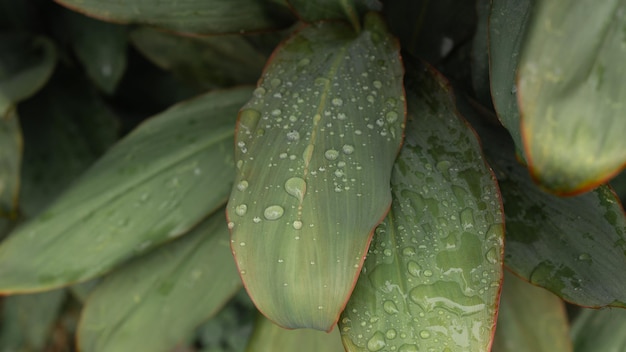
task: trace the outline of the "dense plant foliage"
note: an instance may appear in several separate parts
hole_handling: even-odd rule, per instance
[[[616,351],[625,349],[626,301],[626,217],[617,194],[626,195],[626,180],[618,175],[626,162],[626,1],[516,0],[439,1],[403,0],[199,0],[179,1],[37,0],[0,2],[0,351],[491,351]]]

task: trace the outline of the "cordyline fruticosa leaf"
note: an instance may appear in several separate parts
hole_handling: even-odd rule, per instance
[[[391,182],[393,199],[392,208],[384,222],[378,227],[358,282],[339,323],[344,343],[348,351],[425,351],[429,350],[464,351],[483,351],[489,349],[495,323],[502,271],[503,231],[502,211],[494,176],[483,159],[478,141],[473,131],[457,114],[451,90],[447,82],[432,69],[415,65],[407,71],[407,103],[408,113],[405,143],[394,165]]]
[[[533,177],[549,190],[564,194],[574,194],[593,188],[618,173],[626,162],[626,102],[626,30],[626,0],[607,0],[600,2],[592,0],[535,1],[523,44],[518,77],[518,91],[522,120],[521,129],[526,156]]]
[[[7,293],[40,291],[90,279],[106,272],[119,263],[129,258],[185,233],[224,202],[231,188],[234,168],[232,148],[235,121],[237,112],[251,93],[250,87],[225,91],[216,91],[177,105],[145,122],[114,146],[53,203],[36,217],[16,230],[0,246],[0,292]]]
[[[240,113],[236,138],[236,154],[237,176],[227,210],[232,237],[231,245],[245,286],[256,305],[269,319],[284,327],[305,327],[328,330],[333,327],[351,292],[361,267],[373,229],[383,218],[389,207],[391,199],[389,184],[392,165],[402,140],[405,111],[399,48],[376,14],[365,16],[364,30],[357,35],[345,24],[328,22],[303,28],[276,50],[252,98]]]

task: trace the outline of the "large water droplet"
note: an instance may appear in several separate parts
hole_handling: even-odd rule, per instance
[[[248,187],[248,182],[245,180],[241,180],[237,185],[237,189],[240,191],[245,191]]]
[[[394,123],[398,118],[398,114],[394,111],[389,111],[385,116],[388,123]]]
[[[479,296],[466,296],[457,282],[440,281],[430,285],[419,285],[415,287],[409,292],[409,296],[412,301],[418,305],[425,311],[430,311],[436,308],[442,308],[460,316],[475,314],[485,309],[485,303]],[[439,295],[445,292],[445,297]]]
[[[410,274],[416,277],[418,277],[421,269],[420,265],[417,262],[413,261],[409,261],[407,264],[407,269]]]
[[[335,106],[342,106],[343,104],[343,100],[340,98],[333,98],[332,100],[332,104]]]
[[[383,88],[382,87],[382,83],[379,81],[377,80],[373,82],[373,86],[377,89]]]
[[[367,345],[368,350],[373,352],[380,351],[386,346],[385,338],[382,332],[378,331],[368,340]]]
[[[273,78],[270,82],[270,84],[273,88],[277,88],[282,82],[281,80],[277,78]]]
[[[304,197],[306,193],[306,182],[302,178],[298,177],[293,177],[288,179],[285,183],[284,187],[287,193],[292,196],[296,198],[302,203]]]
[[[385,312],[392,315],[397,313],[399,312],[398,308],[394,302],[389,300],[388,300],[383,303],[383,308]]]
[[[277,205],[271,205],[273,206],[268,206],[264,211],[264,217],[268,220],[276,220],[282,217],[284,213],[284,209],[281,206]]]
[[[287,139],[290,141],[297,141],[300,139],[300,135],[298,131],[294,130],[287,132]]]
[[[397,335],[397,333],[395,329],[389,329],[385,334],[386,339],[391,340],[395,339]]]
[[[417,352],[419,351],[416,345],[412,344],[403,344],[398,350],[398,352]]]
[[[298,220],[295,220],[292,224],[292,225],[294,229],[299,230],[301,229],[303,225],[302,221]]]
[[[485,257],[488,262],[492,264],[496,264],[498,262],[499,258],[499,253],[495,246],[494,248],[493,246],[485,255]]]
[[[259,87],[255,89],[253,93],[256,98],[260,98],[264,97],[266,93],[266,89],[262,87]]]
[[[421,338],[425,339],[430,338],[431,335],[429,331],[425,330],[421,330],[419,334]]]
[[[237,206],[236,205],[235,211],[237,215],[242,216],[246,214],[247,210],[247,205],[245,204],[241,204]]]
[[[339,153],[338,151],[333,149],[330,149],[326,151],[324,155],[327,160],[331,160],[332,161],[337,159],[339,155]]]
[[[352,145],[346,144],[344,146],[343,144],[342,150],[344,154],[349,155],[353,153],[354,151],[354,147]]]
[[[244,132],[246,131],[248,132],[255,129],[261,117],[261,113],[259,111],[252,109],[246,109],[241,111],[239,121],[240,127]]]

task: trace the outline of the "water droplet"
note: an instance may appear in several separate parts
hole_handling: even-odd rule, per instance
[[[354,147],[352,145],[346,144],[344,146],[343,144],[342,150],[344,154],[349,155],[353,153],[354,151]]]
[[[254,217],[253,220],[254,223],[259,223],[261,222],[261,218],[259,217]]]
[[[394,123],[398,118],[398,114],[394,111],[390,111],[386,113],[385,117],[388,123]]]
[[[414,256],[416,253],[414,248],[412,247],[405,247],[402,251],[402,255],[407,257]]]
[[[246,243],[244,242],[240,242],[239,244],[241,247],[246,246]]]
[[[344,161],[340,161],[337,163],[337,167],[339,168],[343,168],[347,165],[346,164]]]
[[[287,132],[287,139],[290,141],[297,141],[300,139],[300,135],[298,131],[294,130]]]
[[[332,100],[332,104],[335,106],[342,106],[343,104],[343,100],[340,98],[333,98]]]
[[[308,145],[307,145],[302,155],[306,166],[307,165],[311,162],[309,161],[311,161],[314,149],[314,145],[310,144]]]
[[[431,277],[433,275],[432,271],[427,269],[428,270],[424,270],[424,276],[429,277]]]
[[[261,117],[261,113],[259,111],[252,109],[246,109],[240,112],[239,123],[241,129],[248,132],[255,129]]]
[[[396,338],[397,334],[396,330],[394,329],[388,329],[385,335],[386,339],[392,340]]]
[[[590,254],[588,253],[583,253],[578,256],[578,260],[583,261],[591,261],[592,259]]]
[[[233,229],[235,225],[234,222],[228,222],[228,227],[229,229]]]
[[[421,338],[425,339],[430,338],[431,335],[429,331],[425,330],[421,330],[419,334]]]
[[[460,213],[460,217],[461,225],[464,230],[466,230],[470,229],[474,227],[474,223],[473,210],[470,208],[466,208]]]
[[[441,161],[439,161],[436,165],[436,167],[443,175],[446,179],[450,179],[450,174],[449,169],[450,171],[451,164],[449,161],[445,160]]]
[[[302,67],[305,66],[309,65],[310,63],[310,59],[308,58],[304,58],[302,59],[298,62],[298,66]]]
[[[392,250],[388,248],[386,248],[383,252],[384,255],[387,256],[391,256],[392,254]]]
[[[280,116],[282,113],[283,112],[279,109],[274,109],[273,111],[272,109],[271,115],[274,116]]]
[[[409,261],[407,264],[407,269],[409,273],[413,276],[418,277],[420,272],[421,268],[417,262],[413,261]]]
[[[306,193],[306,182],[302,178],[298,177],[293,177],[288,179],[285,183],[284,187],[287,193],[292,196],[296,198],[302,203],[304,197]]]
[[[332,161],[337,159],[339,155],[339,153],[338,151],[333,149],[330,149],[326,151],[324,155],[327,160],[331,160]]]
[[[373,82],[373,86],[377,89],[383,88],[382,87],[382,83],[379,81],[377,80]]]
[[[237,185],[237,189],[240,191],[245,191],[248,187],[248,182],[245,180],[241,180]]]
[[[237,206],[236,205],[235,211],[237,215],[242,216],[246,214],[247,210],[247,206],[246,204],[242,204]]]
[[[266,93],[266,89],[262,87],[259,87],[255,89],[253,93],[256,98],[262,98]]]
[[[475,314],[485,309],[485,302],[478,296],[467,296],[458,283],[449,281],[439,281],[430,285],[419,285],[415,287],[408,293],[411,300],[418,305],[425,311],[431,311],[435,308],[442,308],[456,315],[461,316]],[[446,292],[445,296],[438,296],[439,292]]]
[[[498,251],[496,247],[492,247],[485,255],[485,257],[488,262],[492,264],[496,264],[497,263],[499,259],[499,255]]]
[[[338,119],[341,120],[345,120],[347,117],[348,116],[344,113],[339,113],[337,116]]]
[[[418,352],[418,349],[416,345],[412,344],[403,344],[398,350],[398,352]]]
[[[374,352],[382,350],[384,348],[386,344],[385,342],[385,338],[382,332],[377,331],[372,337],[368,340],[367,345],[368,350]]]
[[[302,221],[296,220],[295,220],[292,225],[294,229],[298,230],[302,228],[303,224]]]
[[[395,314],[399,312],[398,308],[396,305],[393,301],[388,300],[383,303],[383,307],[384,311],[391,315]]]
[[[268,206],[264,211],[264,217],[268,220],[276,220],[280,218],[281,218],[284,213],[284,209],[281,206],[277,205],[271,205],[273,206]]]

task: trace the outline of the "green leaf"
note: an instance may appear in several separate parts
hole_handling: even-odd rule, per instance
[[[535,4],[523,47],[519,71],[519,97],[522,119],[522,134],[529,166],[534,178],[554,192],[566,194],[578,193],[592,188],[618,173],[626,162],[626,139],[623,134],[626,129],[626,119],[624,115],[626,96],[626,67],[623,62],[626,55],[626,3],[622,0],[609,0],[599,3],[593,0],[561,1],[542,1]]]
[[[361,28],[360,19],[366,11],[380,11],[382,4],[377,0],[319,0],[315,1],[303,0],[288,0],[289,5],[294,9],[300,19],[309,22],[334,19],[343,19],[348,20],[356,31],[360,31]]]
[[[261,53],[243,35],[232,35],[197,38],[191,37],[184,37],[148,28],[141,28],[131,32],[131,41],[138,50],[159,67],[172,72],[178,76],[204,89],[230,86],[245,83],[256,83],[267,60],[267,56]]]
[[[471,62],[472,84],[474,92],[478,100],[485,106],[492,106],[491,89],[490,85],[489,72],[489,16],[492,4],[491,0],[478,0],[476,3],[477,19],[476,32],[472,41]]]
[[[217,212],[181,239],[168,244],[145,256],[138,258],[106,277],[90,296],[83,311],[78,330],[78,345],[81,351],[170,351],[178,343],[185,340],[194,333],[194,328],[217,312],[242,286],[229,249],[228,230],[222,212]]]
[[[78,72],[59,68],[50,81],[37,95],[21,104],[19,110],[24,138],[24,152],[22,170],[20,202],[20,213],[27,218],[34,217],[54,200],[117,140],[117,118],[104,103],[86,79],[81,78]]]
[[[355,283],[374,228],[389,209],[391,198],[389,187],[391,168],[401,142],[405,112],[402,79],[403,71],[396,43],[386,31],[380,18],[373,14],[366,17],[364,29],[358,36],[346,24],[330,22],[305,27],[276,50],[252,98],[240,113],[236,138],[237,176],[227,210],[232,232],[232,246],[245,286],[256,305],[271,321],[288,328],[304,327],[328,330],[335,324]]]
[[[408,122],[405,143],[394,166],[391,183],[394,202],[386,219],[377,229],[359,280],[340,321],[342,336],[348,351],[425,351],[447,347],[446,351],[480,351],[488,349],[495,324],[502,271],[503,232],[501,205],[495,180],[483,158],[475,134],[462,119],[457,117],[452,94],[447,82],[432,69],[420,67],[410,70],[407,79]]]
[[[109,94],[114,92],[126,69],[127,27],[118,25],[102,22],[65,9],[56,16],[57,20],[56,25],[63,30],[66,37],[80,62],[84,67],[89,78],[103,91]]]
[[[525,32],[532,8],[531,0],[492,0],[489,18],[489,73],[491,80],[491,89],[492,99],[498,118],[511,134],[519,151],[523,151],[523,144],[520,129],[520,115],[517,100],[517,90],[516,81],[518,65]]]
[[[252,92],[248,87],[234,90],[214,92],[175,106],[147,121],[111,149],[49,207],[32,221],[14,231],[12,235],[0,245],[0,292],[6,293],[44,290],[90,279],[102,274],[126,259],[185,233],[226,199],[232,183],[233,169],[232,145],[234,118],[238,109]]]
[[[572,345],[569,335],[569,324],[563,301],[548,291],[534,286],[505,271],[505,278],[499,308],[497,328],[492,352],[517,352],[521,351],[544,352],[567,352],[572,351]],[[602,348],[597,351],[608,351]]]
[[[196,34],[213,34],[236,33],[264,30],[284,27],[290,21],[285,18],[280,6],[273,5],[267,0],[189,0],[182,2],[178,2],[155,0],[135,0],[131,2],[115,2],[104,0],[54,0],[71,9],[103,20],[116,22],[152,25],[177,32]]]
[[[5,297],[2,303],[0,323],[0,351],[44,351],[50,336],[53,325],[59,314],[66,295],[65,290],[56,290],[48,292],[28,295],[20,295]]]
[[[626,255],[626,217],[618,199],[608,186],[602,186],[591,192],[579,196],[564,198],[544,192],[534,184],[525,167],[517,163],[513,143],[505,131],[497,126],[482,124],[474,124],[481,136],[486,155],[497,176],[505,207],[506,221],[506,244],[505,263],[515,274],[549,290],[565,300],[582,306],[599,307],[608,305],[626,307]],[[468,109],[463,109],[468,117],[473,113]]]
[[[267,351],[288,351],[311,352],[317,352],[321,351],[328,352],[343,352],[344,350],[338,329],[334,329],[332,332],[328,333],[310,329],[286,330],[274,324],[263,316],[259,316],[255,325],[255,328],[248,344],[246,352]]]
[[[44,37],[22,33],[0,32],[0,118],[4,118],[13,105],[29,97],[41,88],[52,74],[56,61],[56,51],[53,43]]]
[[[0,116],[0,217],[15,217],[17,210],[18,196],[20,188],[20,170],[22,159],[22,147],[23,143],[22,134],[17,115],[14,111],[10,111],[5,117]]]
[[[617,352],[626,350],[626,335],[622,332],[626,330],[626,311],[622,309],[606,309],[598,310],[584,309],[574,321],[571,333],[575,352],[594,352],[598,351]]]

